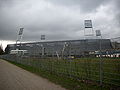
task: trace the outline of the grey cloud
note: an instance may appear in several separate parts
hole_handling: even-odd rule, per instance
[[[78,8],[83,12],[87,12],[96,11],[94,10],[102,4],[106,4],[104,3],[109,2],[109,0],[47,0],[47,1],[55,3],[54,4],[66,6],[69,7],[67,6],[72,7],[76,7],[77,5],[77,9]]]
[[[14,0],[0,0],[0,7],[12,7],[14,3]]]
[[[117,22],[118,20],[119,28],[120,26],[120,0],[116,0],[115,4],[117,13],[116,16]]]
[[[119,8],[120,8],[120,0],[113,0],[116,1],[116,7]]]
[[[40,39],[40,35],[45,33],[47,40],[55,40],[70,39],[74,39],[79,38],[83,36],[83,33],[80,32],[81,29],[83,29],[83,22],[86,16],[90,14],[94,15],[97,12],[91,12],[94,11],[102,5],[111,4],[110,2],[113,1],[113,6],[116,7],[115,9],[118,13],[114,15],[117,20],[120,20],[119,17],[120,17],[119,12],[119,0],[114,1],[112,0],[36,0],[36,2],[33,0],[23,0],[25,1],[19,0],[0,0],[0,24],[0,39],[9,40],[16,40],[17,34],[18,31],[20,27],[24,27],[24,31],[23,38],[24,41],[39,41]],[[109,26],[104,23],[102,23],[102,20],[104,21],[101,17],[98,18],[102,19],[100,21],[95,21],[100,24],[98,24],[95,26],[93,27],[97,27],[99,25],[105,24],[106,27]],[[111,29],[106,29],[105,31],[109,32],[110,31],[106,31],[109,30]],[[117,28],[116,26],[115,26],[111,28]],[[80,9],[83,12],[79,12]],[[114,37],[116,34],[115,32]],[[76,7],[75,8],[75,9],[72,8]],[[118,29],[116,29],[117,32]],[[50,7],[49,5],[50,3]]]

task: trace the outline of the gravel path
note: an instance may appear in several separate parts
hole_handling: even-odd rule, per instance
[[[66,90],[60,86],[53,83],[52,83],[46,79],[45,79],[34,74],[29,72],[14,65],[9,63],[10,62],[5,61],[0,59],[0,90]]]

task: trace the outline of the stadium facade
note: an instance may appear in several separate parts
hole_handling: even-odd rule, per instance
[[[64,56],[65,57],[70,56],[79,57],[86,56],[91,54],[98,53],[99,55],[100,47],[100,43],[101,45],[101,50],[104,51],[106,51],[103,53],[107,53],[105,52],[108,51],[112,49],[112,45],[110,39],[84,39],[80,40],[73,40],[57,41],[52,41],[40,42],[26,43],[16,44],[18,45],[14,44],[10,44],[6,46],[8,47],[6,48],[8,53],[10,54],[10,51],[13,50],[17,49],[22,50],[27,50],[27,55],[32,56],[38,56],[40,57],[45,56],[49,57],[56,56],[62,56],[60,57]]]

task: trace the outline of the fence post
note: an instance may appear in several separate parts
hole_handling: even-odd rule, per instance
[[[103,62],[101,48],[102,50],[101,45],[102,41],[102,37],[101,35],[100,44],[100,85],[102,88],[103,82]]]

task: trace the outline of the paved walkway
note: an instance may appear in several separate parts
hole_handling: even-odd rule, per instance
[[[10,62],[5,61],[0,59],[0,90],[66,90],[60,86],[53,83],[52,83],[46,79],[45,79],[34,74],[29,72],[14,65],[9,63]]]

